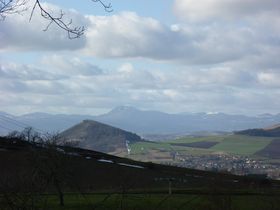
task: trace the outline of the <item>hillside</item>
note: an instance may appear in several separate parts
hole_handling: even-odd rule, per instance
[[[278,124],[267,128],[257,129],[249,129],[236,132],[235,133],[237,134],[253,136],[257,136],[270,137],[280,137],[280,124]]]
[[[77,142],[79,147],[98,151],[107,153],[116,154],[123,153],[127,154],[130,150],[129,145],[136,142],[142,141],[141,137],[135,134],[125,131],[121,129],[110,126],[96,121],[90,120],[84,120],[84,121],[64,131],[60,135],[63,140],[67,142]]]
[[[233,209],[224,207],[224,202],[228,205],[238,205],[236,209],[255,210],[256,196],[261,200],[260,205],[266,207],[272,205],[278,206],[279,202],[276,198],[279,194],[279,181],[266,180],[261,177],[240,176],[174,167],[135,161],[98,152],[83,149],[59,146],[29,143],[16,139],[9,139],[0,137],[0,165],[1,169],[0,184],[1,193],[5,196],[0,196],[0,206],[4,209],[96,209],[100,210],[109,209],[166,209],[171,210],[179,209],[183,210],[192,209],[197,209],[201,210],[211,206],[209,209]],[[168,204],[171,198],[176,200],[166,208],[162,204],[168,198]],[[199,202],[185,206],[194,198],[199,198]],[[131,206],[128,208],[118,208],[120,203]],[[149,198],[147,202],[150,202],[148,206],[143,205],[147,199],[143,198]],[[254,206],[243,205],[249,202]],[[38,208],[32,208],[35,203]],[[226,198],[230,197],[230,203]],[[104,209],[104,205],[110,206]],[[155,200],[157,196],[161,198]],[[96,200],[97,196],[101,199]]]

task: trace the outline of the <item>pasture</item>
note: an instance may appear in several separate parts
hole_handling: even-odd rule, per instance
[[[189,136],[182,138],[171,140],[164,142],[138,142],[131,145],[131,155],[139,156],[152,153],[167,152],[179,152],[182,154],[200,155],[221,153],[230,154],[250,156],[253,155],[267,147],[275,138],[269,137],[257,137],[241,135],[216,135],[218,136],[197,137]]]

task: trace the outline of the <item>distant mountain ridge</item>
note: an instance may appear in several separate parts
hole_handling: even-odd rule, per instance
[[[256,128],[261,128],[270,126],[280,122],[280,114],[273,115],[267,114],[256,116],[232,115],[221,113],[213,113],[209,114],[205,113],[186,113],[172,114],[156,111],[145,111],[132,107],[126,106],[122,106],[116,108],[109,112],[98,116],[86,115],[72,115],[60,114],[56,115],[43,113],[33,113],[20,116],[15,116],[0,112],[0,134],[5,134],[12,130],[21,130],[28,125],[29,125],[43,131],[53,132],[62,131],[86,119],[94,120],[135,133],[140,135],[153,134],[167,135],[174,134],[184,135],[196,132],[215,132],[219,131],[226,132]]]
[[[97,116],[95,119],[101,122],[115,126],[140,134],[161,134],[165,135],[172,134],[191,134],[191,133],[204,131],[211,132],[231,132],[237,130],[260,127],[266,127],[280,122],[280,114],[274,115],[267,115],[251,117],[242,115],[232,115],[221,113],[213,113],[209,114],[205,113],[186,113],[170,114],[157,111],[144,111],[131,107],[117,107],[108,113],[103,115]]]
[[[60,134],[61,139],[65,141],[76,142],[78,143],[78,147],[97,151],[102,152],[114,154],[123,153],[129,153],[130,148],[128,144],[137,142],[143,140],[139,136],[130,132],[101,123],[91,120],[84,120],[84,121],[66,130]]]

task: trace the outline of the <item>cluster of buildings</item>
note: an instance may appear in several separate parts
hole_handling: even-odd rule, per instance
[[[196,155],[181,155],[178,153],[173,154],[173,159],[172,164],[177,166],[198,169],[203,170],[214,171],[218,171],[226,173],[230,173],[239,175],[260,174],[265,175],[269,178],[274,179],[280,179],[280,163],[272,163],[265,160],[257,159],[253,159],[252,157],[244,156],[233,155],[223,154]]]

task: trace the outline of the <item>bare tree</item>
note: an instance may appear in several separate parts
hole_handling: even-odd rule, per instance
[[[32,20],[35,10],[38,9],[40,13],[40,16],[48,22],[47,26],[46,27],[43,31],[47,31],[51,25],[54,25],[63,30],[67,33],[69,39],[73,39],[81,37],[84,34],[85,28],[84,26],[73,26],[72,21],[72,19],[68,20],[64,19],[65,14],[62,10],[57,14],[52,14],[48,9],[44,7],[40,0],[35,0],[33,5],[33,7],[31,3],[32,8],[29,20],[30,21]],[[16,14],[21,14],[28,9],[27,0],[0,0],[0,20],[5,20],[6,16],[8,15],[18,13]],[[104,8],[106,12],[113,12],[111,3],[107,4],[105,3],[101,0],[91,0],[91,1],[96,3],[100,3]]]
[[[42,145],[44,149],[42,150],[35,149],[34,155],[33,159],[36,160],[35,168],[37,169],[38,173],[43,180],[45,180],[46,188],[54,188],[58,195],[60,205],[64,207],[64,193],[65,181],[70,172],[66,169],[65,165],[67,165],[68,156],[64,154],[64,150],[58,147],[60,135],[58,134],[46,134],[42,140]]]

